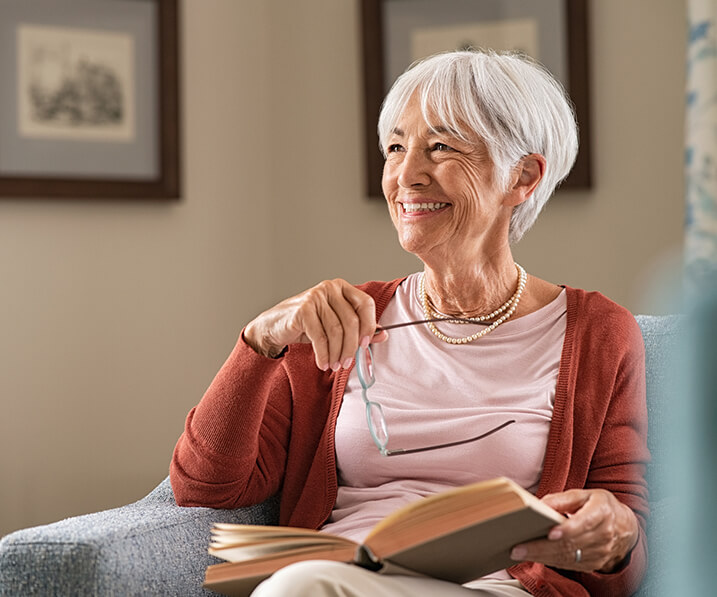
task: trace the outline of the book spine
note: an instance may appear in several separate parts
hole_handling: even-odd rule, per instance
[[[358,545],[354,558],[354,564],[372,571],[376,572],[383,568],[383,563],[373,554],[369,548],[363,545]]]

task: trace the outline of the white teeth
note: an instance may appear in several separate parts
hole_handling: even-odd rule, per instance
[[[449,204],[446,203],[423,202],[425,203],[403,203],[403,208],[406,213],[413,213],[421,211],[434,211],[443,208]]]

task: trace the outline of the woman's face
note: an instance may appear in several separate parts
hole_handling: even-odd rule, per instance
[[[475,259],[484,251],[492,252],[501,243],[507,243],[509,225],[512,208],[508,199],[509,193],[500,192],[493,180],[493,166],[483,143],[477,138],[471,143],[463,142],[446,130],[435,131],[424,119],[415,96],[408,104],[386,144],[387,157],[383,171],[382,188],[402,247],[430,265],[438,266],[459,259]]]

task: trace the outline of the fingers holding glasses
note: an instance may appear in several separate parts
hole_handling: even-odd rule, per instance
[[[342,288],[344,299],[353,306],[354,315],[358,317],[358,330],[356,339],[357,343],[350,342],[343,352],[344,358],[352,358],[358,346],[366,347],[371,343],[379,343],[388,339],[388,333],[384,331],[376,333],[377,327],[375,308],[375,304],[372,298],[367,294],[350,285],[347,285]]]
[[[323,328],[316,340],[312,339],[318,363],[326,363],[334,372],[342,367],[346,368],[350,366],[353,355],[360,342],[360,320],[358,311],[355,303],[360,303],[360,298],[349,294],[348,289],[343,288],[339,281],[332,281],[320,290],[326,294],[317,303],[320,321]]]
[[[266,356],[276,356],[290,343],[307,342],[312,344],[317,366],[323,370],[348,367],[358,346],[385,339],[385,332],[373,338],[376,326],[374,301],[370,296],[342,279],[325,281],[282,302],[261,314],[245,328],[244,338],[255,351]]]

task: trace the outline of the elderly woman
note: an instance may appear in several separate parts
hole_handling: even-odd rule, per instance
[[[522,56],[470,51],[440,54],[414,65],[396,81],[385,101],[379,123],[380,143],[386,157],[382,188],[402,247],[422,260],[424,270],[391,282],[372,282],[356,287],[340,279],[324,282],[267,310],[245,326],[237,345],[198,406],[190,412],[172,461],[171,476],[177,502],[186,505],[232,508],[257,503],[281,490],[280,523],[325,530],[360,540],[377,521],[404,504],[452,487],[499,476],[509,477],[569,517],[545,538],[513,547],[514,566],[462,586],[433,579],[378,574],[347,564],[308,561],[284,568],[258,587],[256,595],[344,595],[359,596],[484,595],[619,596],[635,592],[646,565],[644,464],[647,459],[643,345],[632,315],[600,294],[557,285],[529,275],[513,259],[510,246],[522,237],[573,163],[578,148],[574,115],[560,85],[542,68]],[[367,386],[371,401],[382,404],[384,419],[367,423],[362,392]],[[390,326],[419,320],[424,322],[387,331]]]

